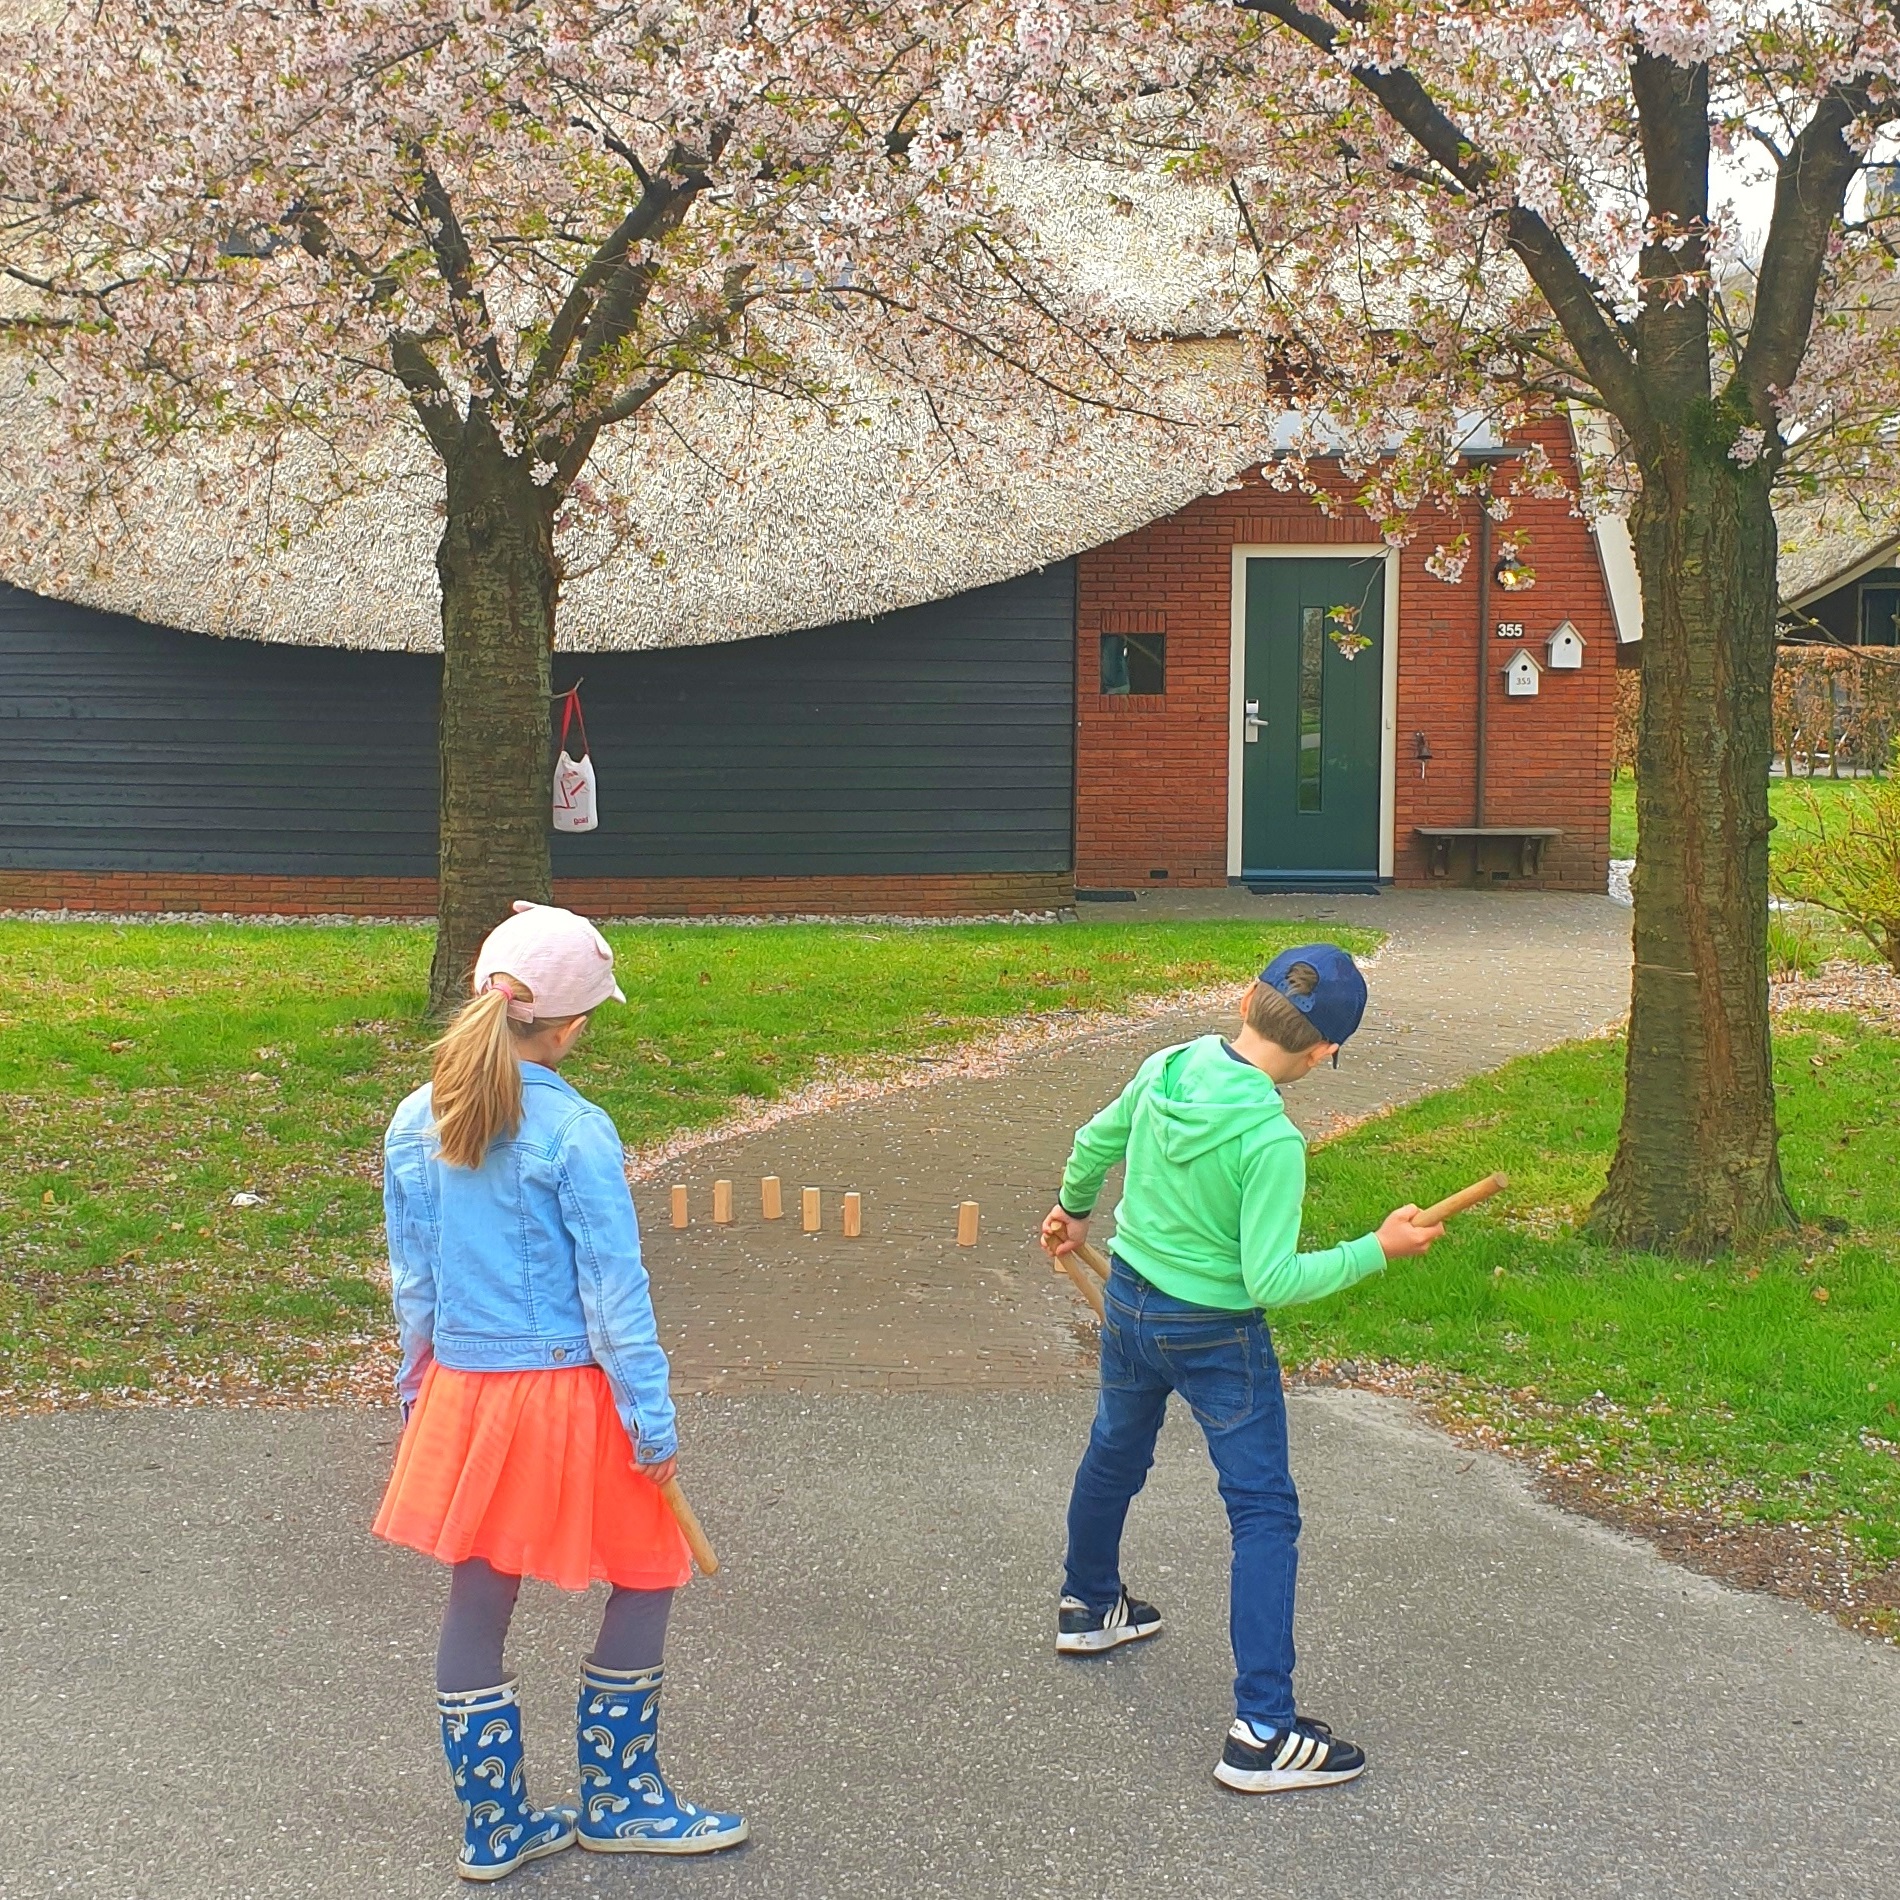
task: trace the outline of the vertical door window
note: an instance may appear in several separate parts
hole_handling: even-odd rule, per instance
[[[1307,606],[1301,609],[1298,661],[1298,752],[1296,770],[1296,809],[1304,814],[1321,811],[1322,707],[1325,612],[1321,607]]]

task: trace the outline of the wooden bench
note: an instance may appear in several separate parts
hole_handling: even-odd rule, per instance
[[[1540,874],[1543,849],[1548,842],[1563,835],[1561,828],[1512,826],[1420,826],[1413,829],[1426,848],[1431,876],[1441,879],[1449,876],[1454,845],[1470,841],[1474,877],[1488,870],[1530,878]]]

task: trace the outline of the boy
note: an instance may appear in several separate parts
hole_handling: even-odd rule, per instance
[[[1119,1098],[1079,1131],[1043,1239],[1059,1255],[1082,1243],[1106,1171],[1127,1158],[1101,1340],[1101,1393],[1090,1439],[1073,1486],[1056,1648],[1063,1654],[1097,1655],[1160,1630],[1160,1614],[1123,1588],[1117,1557],[1128,1506],[1145,1481],[1169,1393],[1178,1392],[1196,1415],[1216,1467],[1234,1538],[1229,1629],[1237,1667],[1236,1712],[1215,1776],[1226,1787],[1254,1794],[1345,1782],[1364,1770],[1364,1753],[1296,1710],[1292,1686],[1294,1589],[1300,1516],[1289,1464],[1281,1374],[1261,1309],[1319,1298],[1359,1281],[1392,1259],[1422,1254],[1444,1230],[1413,1226],[1414,1205],[1399,1208],[1373,1233],[1319,1253],[1297,1252],[1306,1173],[1304,1139],[1286,1116],[1278,1090],[1336,1056],[1365,1013],[1366,983],[1348,954],[1324,943],[1281,954],[1244,993],[1241,1029],[1231,1042],[1213,1034],[1151,1055]]]

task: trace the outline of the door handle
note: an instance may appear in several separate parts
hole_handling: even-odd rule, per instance
[[[1257,743],[1260,732],[1268,722],[1260,716],[1260,702],[1256,699],[1244,701],[1244,743]]]

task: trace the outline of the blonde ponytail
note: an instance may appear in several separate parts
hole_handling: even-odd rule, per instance
[[[497,986],[484,991],[461,1009],[435,1047],[432,1101],[440,1155],[449,1165],[479,1170],[494,1139],[517,1132],[522,1120],[522,1083],[508,1011],[510,991]]]

